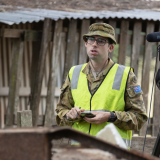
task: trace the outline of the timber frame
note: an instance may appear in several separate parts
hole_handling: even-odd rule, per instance
[[[54,110],[60,94],[60,88],[62,85],[71,66],[88,62],[87,61],[87,57],[85,53],[84,40],[83,42],[82,35],[87,32],[89,25],[95,22],[103,22],[111,24],[116,29],[117,50],[118,54],[116,58],[118,63],[124,64],[128,63],[128,57],[130,61],[128,65],[133,67],[136,75],[142,80],[140,81],[143,92],[145,105],[147,110],[149,91],[151,64],[152,66],[151,58],[153,55],[152,47],[157,45],[157,43],[150,43],[146,42],[145,37],[148,33],[159,30],[159,22],[127,19],[92,19],[67,19],[54,21],[52,20],[46,19],[37,23],[31,24],[22,24],[9,26],[0,23],[0,75],[2,75],[0,81],[0,89],[1,119],[2,128],[5,128],[4,124],[11,126],[15,124],[16,111],[32,109],[33,113],[33,125],[36,126],[40,124],[47,126],[55,125],[55,121],[53,121],[53,114],[55,117],[55,112]],[[160,107],[160,101],[158,96],[160,91],[155,86],[153,118],[151,121],[150,129],[149,133],[153,136],[157,136],[159,129],[160,119],[159,121]],[[11,78],[13,75],[18,79],[14,81],[15,85],[11,87],[12,83]],[[144,135],[146,126],[139,132],[134,132],[143,135]],[[111,58],[115,59],[115,50],[110,55]],[[12,70],[11,63],[13,65],[14,62],[16,70]],[[130,46],[130,58],[128,55],[128,46]],[[18,59],[14,58],[13,53],[20,58]],[[140,68],[139,60],[143,61]],[[138,74],[141,68],[143,74]],[[143,46],[143,56],[141,52]]]

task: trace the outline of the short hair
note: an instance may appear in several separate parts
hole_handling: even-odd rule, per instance
[[[113,40],[110,38],[108,38],[108,43],[109,45],[113,44]]]

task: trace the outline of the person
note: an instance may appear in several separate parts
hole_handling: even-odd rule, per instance
[[[60,97],[56,109],[57,114],[56,119],[57,124],[61,126],[67,125],[72,127],[72,128],[94,136],[109,123],[113,123],[116,127],[121,136],[129,149],[131,142],[132,134],[132,130],[139,130],[142,126],[147,120],[146,112],[142,96],[142,91],[140,87],[137,82],[137,79],[134,73],[132,68],[121,65],[115,63],[109,58],[108,54],[113,51],[115,44],[116,46],[115,33],[113,27],[108,24],[104,23],[93,23],[89,28],[89,33],[83,35],[83,39],[85,42],[86,51],[89,58],[89,62],[85,64],[74,66],[70,69],[69,73],[62,87]],[[81,113],[85,111],[90,111],[96,115],[95,117],[91,118],[85,117],[81,117]]]

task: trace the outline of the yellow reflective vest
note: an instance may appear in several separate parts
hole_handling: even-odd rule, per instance
[[[82,64],[84,65],[80,65],[72,67],[69,72],[69,76],[71,81],[71,91],[73,98],[74,102],[74,106],[81,107],[81,109],[84,109],[90,111],[105,111],[103,112],[112,111],[124,111],[125,105],[124,97],[126,85],[127,80],[130,69],[130,67],[122,66],[124,65],[115,64],[112,66],[106,75],[96,92],[92,95],[89,89],[89,83],[86,77],[86,75],[82,71],[85,67],[88,64]],[[104,123],[99,125],[95,124],[91,124],[85,121],[81,121],[83,122],[75,122],[72,127],[72,128],[94,136],[110,122],[106,122]],[[131,144],[132,132],[131,130],[124,130],[117,127],[116,127],[121,136],[125,142],[128,148],[129,148]]]

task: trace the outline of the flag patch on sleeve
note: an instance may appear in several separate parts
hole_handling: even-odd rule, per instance
[[[140,87],[141,86],[136,86],[135,85],[134,90],[136,94],[138,93],[141,93],[142,91]]]

